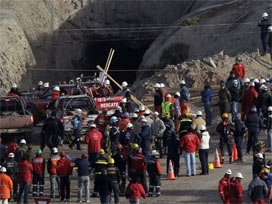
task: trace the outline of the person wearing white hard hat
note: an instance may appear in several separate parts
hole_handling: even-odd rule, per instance
[[[193,130],[194,130],[198,133],[200,133],[200,127],[202,126],[206,126],[206,122],[203,118],[202,116],[202,112],[201,111],[197,111],[196,114],[196,119],[194,120],[193,121],[191,126]]]
[[[146,109],[144,112],[145,119],[147,120],[147,124],[148,124],[150,128],[153,122],[153,120],[150,115],[151,115],[151,113],[149,109]]]
[[[179,117],[181,116],[180,106],[179,97],[180,99],[180,94],[181,93],[177,92],[174,94],[173,105],[174,114],[173,112],[174,116],[174,119],[173,117],[176,126],[177,126]]]
[[[60,87],[59,86],[55,86],[53,89],[52,95],[51,98],[51,102],[55,101],[59,96],[60,98]]]
[[[26,141],[25,139],[21,139],[19,143],[19,147],[16,149],[15,156],[15,160],[16,162],[20,162],[22,159],[23,155],[28,155],[27,150],[28,150],[27,148]]]
[[[7,173],[7,169],[5,167],[1,167],[0,170],[0,184],[1,182],[0,189],[0,203],[3,204],[8,204],[8,202],[11,197],[11,193],[14,185],[12,179],[5,173]]]
[[[190,98],[190,94],[189,90],[186,86],[185,80],[181,80],[180,85],[180,99],[179,97],[180,105],[181,115],[182,117],[186,115],[188,115],[189,111],[189,104]]]
[[[213,92],[210,85],[209,84],[205,84],[207,85],[204,85],[204,90],[202,90],[200,94],[201,94],[201,97],[205,112],[205,117],[206,125],[209,126],[211,125],[212,121],[212,113],[211,109],[210,104],[212,100],[213,94]]]
[[[122,113],[129,112],[130,112],[130,105],[129,107],[130,103],[129,103],[127,98],[123,98],[120,102],[120,106],[122,109]]]
[[[110,83],[110,80],[106,79],[103,85],[100,89],[101,91],[103,87],[105,89],[106,89],[108,93],[107,96],[109,96],[113,95],[114,91],[113,93],[113,89]],[[100,94],[103,96],[105,96],[105,94],[103,93]]]
[[[161,117],[164,121],[166,117],[166,114],[168,114],[172,120],[173,116],[173,111],[174,111],[173,109],[172,98],[171,94],[167,94],[166,97],[165,101],[163,101],[163,103],[161,105]]]
[[[199,138],[200,136],[200,142],[199,153],[199,157],[201,164],[202,171],[200,175],[205,175],[209,174],[208,158],[209,152],[209,148],[210,136],[208,131],[206,130],[206,126],[202,125],[201,125],[199,129],[200,129]]]
[[[58,186],[58,192],[59,190],[59,178],[57,176],[57,163],[60,159],[60,157],[58,153],[58,149],[55,147],[54,146],[51,150],[51,154],[50,157],[47,162],[47,169],[49,174],[50,184],[50,198],[54,199],[56,195],[56,186]]]
[[[229,89],[229,91],[231,95],[231,108],[232,120],[234,123],[234,121],[237,117],[239,106],[240,108],[241,95],[241,91],[238,87],[238,82],[236,79],[232,81],[232,85]]]
[[[241,184],[241,180],[244,178],[242,174],[243,173],[238,172],[235,176],[235,179],[232,179],[230,183],[230,203],[241,204],[242,204],[243,200],[243,189]]]
[[[11,86],[11,88],[8,94],[6,95],[8,96],[12,96],[16,97],[21,96],[21,94],[18,88],[16,83],[13,83]]]
[[[164,83],[160,83],[160,91],[162,95],[162,100],[165,101],[166,100],[167,90],[165,88],[165,84]]]
[[[142,105],[139,106],[139,111],[138,116],[141,117],[139,116],[144,116],[145,107]]]
[[[272,52],[271,54],[272,46],[272,26],[271,24],[268,28],[268,34],[269,32],[268,36],[269,34],[268,44],[270,52],[270,58],[272,62]],[[270,79],[267,81],[268,82]]]
[[[264,117],[267,117],[267,112],[268,108],[272,103],[272,98],[270,94],[268,93],[268,89],[266,85],[264,84],[262,84],[259,90],[259,94],[257,100],[256,106],[258,110],[258,113]]]
[[[220,179],[218,187],[219,193],[222,201],[227,204],[230,203],[230,195],[229,197],[230,189],[230,183],[232,179],[231,174],[232,176],[232,172],[231,169],[227,169],[225,172],[224,177],[221,179]]]
[[[154,105],[155,111],[158,111],[156,112],[161,113],[161,105],[163,101],[163,95],[161,89],[160,89],[161,87],[159,83],[156,83],[154,86],[155,90],[154,97]]]
[[[268,41],[269,39],[269,34],[268,29],[270,25],[271,27],[271,23],[268,18],[268,15],[265,11],[262,15],[262,19],[258,24],[258,25],[260,28],[261,33],[260,36],[262,44],[263,50],[263,55],[267,55],[265,54],[269,53]]]
[[[236,77],[238,77],[242,79],[244,79],[245,75],[246,68],[244,64],[243,65],[242,60],[240,56],[236,56],[235,59],[236,63],[233,65],[232,70],[233,71],[234,71]]]
[[[150,143],[152,136],[152,132],[151,128],[148,124],[148,122],[146,118],[144,118],[141,120],[142,128],[141,126],[141,131],[139,135],[140,135],[142,139],[141,142],[142,154],[146,157],[148,156],[149,152]]]
[[[141,137],[133,130],[134,127],[132,123],[128,123],[127,126],[126,131],[123,132],[120,137],[120,143],[122,144],[124,152],[124,156],[127,157],[129,153],[130,145],[135,143],[139,143],[141,141]]]
[[[73,148],[73,147],[76,143],[77,149],[77,150],[81,150],[80,146],[81,142],[81,138],[82,124],[82,118],[81,120],[82,110],[80,109],[76,109],[75,112],[75,114],[73,118],[72,117],[72,122],[74,134],[74,138],[75,137],[71,144],[69,146],[72,150]]]

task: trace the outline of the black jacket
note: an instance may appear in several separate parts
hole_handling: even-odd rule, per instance
[[[260,116],[256,113],[250,113],[247,117],[245,121],[245,125],[246,125],[249,131],[255,132],[259,132],[261,130],[262,126],[262,120]]]
[[[79,178],[81,176],[89,176],[90,170],[90,162],[86,159],[79,159],[79,158],[75,160],[75,168],[76,166],[78,168],[77,172],[78,170],[78,174]]]
[[[97,177],[95,180],[95,185],[96,185],[100,196],[110,195],[112,191],[112,183],[110,177],[106,175],[104,175]]]
[[[119,171],[121,172],[125,172],[126,170],[126,160],[124,156],[123,152],[119,151],[115,151],[117,152],[113,155],[113,158],[115,162],[115,166],[118,167]]]
[[[237,87],[233,87],[233,85],[229,90],[229,91],[231,95],[231,101],[240,102],[241,98],[241,92]]]
[[[167,145],[168,149],[167,147],[168,150],[167,155],[170,156],[175,156],[179,155],[179,140],[175,137],[171,137],[167,139]]]
[[[163,97],[161,91],[156,91],[154,95],[154,106],[160,106],[161,105],[163,101]]]
[[[117,181],[119,183],[121,177],[120,172],[118,168],[119,167],[113,166],[108,166],[107,170],[107,174],[108,176],[112,182]]]

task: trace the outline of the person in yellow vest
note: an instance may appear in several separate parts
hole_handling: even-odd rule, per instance
[[[166,118],[166,114],[169,114],[171,119],[172,119],[174,115],[173,110],[172,98],[170,94],[167,94],[166,96],[166,100],[162,102],[161,109],[161,118],[164,120]]]

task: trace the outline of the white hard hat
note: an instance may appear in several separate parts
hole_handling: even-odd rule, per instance
[[[232,82],[233,83],[231,84],[238,85],[238,80],[234,79]]]
[[[178,92],[175,93],[176,96],[180,97],[180,93]]]
[[[128,84],[126,81],[125,81],[123,81],[121,85],[123,88],[129,85]]]
[[[52,148],[52,153],[56,154],[57,152],[58,154],[58,149],[55,147]]]
[[[132,128],[133,126],[133,124],[132,123],[128,123],[127,126],[127,128]]]
[[[150,115],[150,111],[151,110],[147,109],[144,111],[144,115]]]
[[[60,87],[59,86],[55,86],[53,89],[54,91],[58,91],[59,92],[60,91]]]
[[[264,12],[262,15],[262,18],[267,17],[268,17],[268,13]]]
[[[167,98],[171,98],[171,94],[167,94],[166,97]]]
[[[259,83],[259,79],[254,79],[253,82],[255,83]]]
[[[92,123],[90,126],[90,128],[96,128],[96,124]]]
[[[159,83],[155,83],[154,88],[160,88],[161,87]]]
[[[78,77],[77,76],[76,81],[80,81],[81,79],[82,78]]]
[[[49,83],[44,83],[44,87],[47,88],[49,87]]]
[[[155,116],[159,116],[159,114],[156,110],[154,113]]]
[[[17,84],[15,83],[13,83],[12,86],[12,88],[17,88]]]
[[[164,88],[165,86],[164,82],[163,84],[162,82],[160,85],[161,88]]]
[[[272,32],[272,26],[269,26],[268,28],[268,32]]]
[[[120,106],[116,106],[116,110],[120,111],[121,112],[122,112],[122,108]]]
[[[110,82],[107,78],[105,81],[105,85],[110,85]]]
[[[268,111],[272,111],[272,106],[269,106],[268,109]]]
[[[12,152],[8,154],[9,159],[10,158],[14,158],[15,154],[14,156],[14,152],[13,154]]]
[[[230,175],[232,174],[232,173],[231,169],[226,169],[228,170],[224,173]]]
[[[267,88],[263,83],[260,88],[262,90],[267,90]]]
[[[26,140],[25,139],[21,139],[20,142],[20,144],[26,144]]]
[[[254,87],[255,87],[255,83],[253,82],[252,82],[248,85]]]
[[[185,85],[185,83],[186,85],[185,80],[181,80],[180,84]]]
[[[196,116],[202,116],[203,115],[201,111],[197,111],[196,114]]]
[[[134,108],[134,113],[139,113],[139,109],[138,108]]]
[[[144,118],[140,121],[146,123],[147,123],[147,119],[145,118]]]
[[[154,156],[155,156],[159,154],[156,150],[152,150],[151,154]]]
[[[124,98],[119,102],[122,103],[127,103],[127,99],[125,98]]]
[[[238,172],[235,177],[238,178],[244,178],[242,174],[243,173]]]
[[[145,107],[142,105],[139,106],[139,111],[143,112],[144,110],[145,112]]]
[[[262,153],[258,153],[254,155],[256,156],[256,157],[260,159],[263,159],[263,154]]]
[[[206,129],[207,128],[203,125],[200,126],[200,131],[205,131]]]
[[[250,79],[249,78],[245,78],[243,82],[246,83],[250,83]]]
[[[42,86],[43,84],[42,80],[41,82],[40,80],[38,83],[39,86]]]
[[[137,118],[138,117],[137,113],[132,113],[131,119],[132,118]]]
[[[0,170],[0,172],[4,172],[3,173],[7,172],[6,168],[5,167],[1,167]]]
[[[82,111],[81,109],[76,109],[75,111],[77,115],[81,115]]]
[[[261,79],[260,82],[260,84],[266,83],[266,80],[265,79]]]

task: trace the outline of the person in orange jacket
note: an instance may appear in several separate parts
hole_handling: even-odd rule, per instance
[[[6,204],[7,202],[8,204],[8,198],[9,200],[11,196],[11,192],[13,188],[13,183],[10,177],[7,175],[6,174],[7,171],[5,167],[1,167],[0,170],[0,203]]]
[[[147,169],[149,176],[150,180],[148,196],[151,197],[152,197],[154,188],[155,186],[156,192],[156,197],[159,197],[161,193],[160,188],[161,184],[160,177],[162,175],[162,171],[159,159],[158,160],[159,153],[155,150],[152,151],[152,156],[147,162]]]
[[[230,182],[234,179],[231,176],[232,172],[231,169],[227,169],[227,171],[225,173],[224,177],[219,181],[218,190],[221,198],[224,204],[230,204]]]
[[[60,87],[59,86],[55,86],[53,89],[53,92],[51,98],[51,102],[55,100],[59,97],[60,97]]]
[[[242,204],[243,198],[243,189],[241,183],[240,184],[242,177],[243,179],[243,175],[239,172],[238,172],[235,177],[235,179],[233,179],[230,183],[230,203],[233,204]]]
[[[70,176],[72,173],[72,171],[73,167],[71,161],[66,158],[66,153],[63,151],[61,151],[60,154],[60,160],[58,160],[57,165],[57,174],[60,178],[60,185],[61,201],[64,201],[64,197],[66,198],[66,202],[70,200]]]
[[[129,118],[129,113],[127,112],[125,112],[122,119],[118,122],[118,126],[121,130],[126,131],[127,129],[127,124],[131,122]]]

